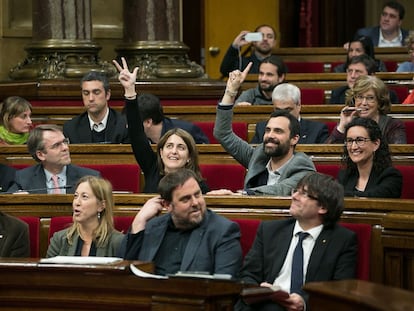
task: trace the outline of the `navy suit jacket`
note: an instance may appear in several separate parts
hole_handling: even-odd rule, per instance
[[[42,194],[47,194],[47,189],[46,176],[42,164],[37,164],[17,171],[13,185],[8,189],[8,192],[15,192],[19,190],[28,191],[31,193]],[[69,164],[66,171],[67,182],[66,184],[68,188],[66,189],[66,193],[74,193],[75,189],[75,186],[80,178],[86,175],[100,176],[99,172],[91,169]]]
[[[285,260],[292,238],[296,219],[291,218],[283,220],[263,221],[259,226],[254,243],[245,258],[244,264],[241,273],[241,280],[247,283],[258,285],[263,282],[273,283],[280,272]],[[357,238],[355,233],[339,225],[329,228],[324,227],[317,239],[309,259],[306,275],[305,283],[321,281],[349,279],[355,278],[356,274],[357,260]],[[249,310],[249,307],[239,302],[237,310]],[[306,292],[302,294],[306,302],[307,298]]]
[[[87,143],[92,143],[92,133],[87,113],[86,111],[78,116],[74,117],[73,119],[68,121],[63,125],[63,129],[64,135],[70,139],[70,143],[78,144]],[[109,114],[105,131],[105,143],[110,143],[115,144],[126,143],[124,144],[130,143],[127,125],[126,121],[126,117],[119,112],[109,107]]]
[[[12,185],[15,178],[15,175],[16,169],[12,167],[2,164],[0,164],[0,192],[4,192],[8,190],[8,188]]]
[[[328,138],[329,134],[328,128],[326,124],[301,118],[300,121],[300,135],[299,144],[316,144],[325,143],[326,139]],[[259,122],[256,125],[255,135],[251,141],[251,143],[255,144],[262,143],[266,125],[267,121]]]
[[[374,46],[378,46],[379,42],[379,33],[380,29],[379,25],[374,27],[370,27],[362,28],[358,29],[354,37],[355,39],[362,36],[366,36],[371,38],[374,45]],[[408,35],[408,31],[404,29],[401,29],[402,37],[401,46],[405,46],[405,40]]]
[[[207,209],[205,217],[200,226],[192,230],[181,264],[180,271],[204,271],[209,273],[230,274],[237,277],[242,261],[242,253],[240,243],[240,232],[239,225]],[[135,234],[129,234],[125,236],[123,245],[126,245],[126,251],[123,258],[130,260],[153,261],[164,238],[171,215],[168,213],[150,220],[146,225],[143,239],[138,238],[142,232]]]

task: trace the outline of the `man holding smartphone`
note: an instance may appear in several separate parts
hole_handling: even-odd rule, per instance
[[[246,30],[241,31],[236,37],[223,58],[220,68],[222,75],[227,77],[231,71],[238,69],[242,71],[250,61],[253,64],[250,73],[259,73],[259,66],[262,60],[272,54],[272,50],[276,45],[276,32],[272,26],[263,24],[257,27],[253,33]],[[247,44],[251,44],[253,49],[249,57],[241,55],[241,48]],[[256,41],[260,38],[257,33],[262,33],[262,37],[261,41]]]

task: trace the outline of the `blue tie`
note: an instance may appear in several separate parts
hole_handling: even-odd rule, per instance
[[[292,264],[291,281],[291,286],[290,293],[300,293],[302,292],[303,280],[303,250],[302,243],[305,238],[310,234],[306,232],[299,232],[298,235],[299,235],[299,239],[294,251],[293,256]]]

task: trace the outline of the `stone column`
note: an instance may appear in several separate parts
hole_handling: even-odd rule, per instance
[[[102,48],[91,40],[92,27],[91,16],[91,0],[33,0],[33,20],[32,22],[33,42],[25,48],[28,55],[24,62],[20,63],[11,70],[10,78],[18,80],[21,79],[47,79],[80,78],[86,73],[92,70],[103,72],[109,76],[113,76],[116,72],[111,64],[100,62],[98,53]]]
[[[123,15],[124,13],[124,43],[116,49],[118,59],[125,57],[130,67],[139,66],[138,79],[168,78],[199,78],[204,76],[204,69],[199,65],[190,61],[187,53],[189,49],[181,40],[180,36],[181,22],[181,0],[124,0]]]

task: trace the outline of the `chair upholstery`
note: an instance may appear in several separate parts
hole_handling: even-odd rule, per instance
[[[311,62],[307,61],[301,62],[297,61],[293,62],[286,61],[285,64],[286,65],[288,69],[288,73],[323,73],[325,70],[325,63],[323,62]]]
[[[403,103],[406,98],[409,94],[409,90],[407,86],[389,86],[389,89],[395,91],[399,100],[399,103]]]
[[[301,104],[304,105],[320,104],[324,104],[325,102],[325,90],[323,89],[311,89],[301,88]]]
[[[40,219],[39,217],[31,216],[20,216],[16,218],[18,218],[23,221],[27,223],[29,228],[30,250],[30,257],[34,258],[38,258],[40,255]]]
[[[244,185],[244,180],[246,169],[240,164],[200,164],[200,168],[202,176],[211,190],[224,189],[228,189],[234,192],[243,189]]]
[[[332,177],[336,179],[338,175],[340,168],[340,164],[320,164],[316,163],[315,166],[317,172],[332,176]]]
[[[214,121],[209,122],[207,121],[203,122],[199,122],[195,121],[197,122],[192,122],[196,125],[199,126],[204,133],[205,133],[209,140],[210,144],[217,144],[219,143],[216,139],[213,134],[214,125]],[[245,122],[233,122],[232,125],[233,130],[235,134],[244,140],[247,141],[248,137],[248,124]]]
[[[406,130],[407,144],[414,144],[414,121],[408,120],[404,120],[405,130]]]
[[[255,239],[257,230],[261,222],[261,220],[257,219],[230,219],[233,221],[239,224],[240,228],[241,236],[240,242],[242,250],[243,257],[247,254],[251,247]]]
[[[414,166],[410,165],[395,165],[395,169],[396,167],[401,173],[403,177],[403,184],[401,198],[404,199],[414,199],[414,193],[411,188],[414,183]]]

